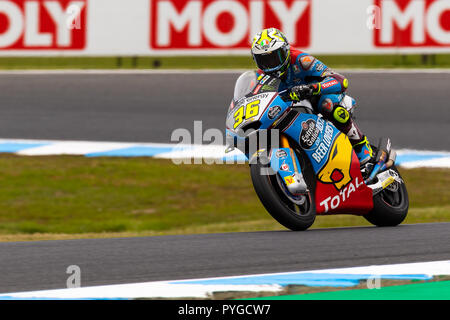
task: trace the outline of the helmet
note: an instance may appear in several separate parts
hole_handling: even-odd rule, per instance
[[[265,73],[280,77],[285,73],[289,64],[290,54],[290,46],[286,38],[282,32],[275,28],[268,28],[270,29],[265,29],[254,36],[252,43],[251,51],[253,58],[259,69],[260,69]]]

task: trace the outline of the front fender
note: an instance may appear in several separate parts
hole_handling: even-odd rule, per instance
[[[279,175],[284,184],[291,194],[295,195],[305,193],[307,190],[307,186],[303,178],[302,171],[299,160],[296,154],[293,149],[284,147],[282,148],[273,148],[269,156],[270,158],[270,167],[274,173]]]

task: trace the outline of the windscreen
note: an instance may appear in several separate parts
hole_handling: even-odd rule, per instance
[[[257,83],[256,71],[247,71],[239,76],[238,80],[236,82],[234,92],[234,101],[238,100],[252,91],[255,87]]]

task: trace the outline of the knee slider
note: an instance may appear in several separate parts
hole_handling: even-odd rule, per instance
[[[348,122],[350,118],[350,115],[346,108],[345,108],[341,106],[338,106],[334,109],[333,114],[333,118],[340,123],[344,124]]]

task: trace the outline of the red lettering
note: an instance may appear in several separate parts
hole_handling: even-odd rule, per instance
[[[151,4],[150,47],[154,49],[175,50],[180,49],[243,49],[248,50],[253,36],[264,28],[275,27],[283,31],[292,45],[304,48],[309,46],[310,36],[311,0],[288,0],[280,1],[258,0],[249,1],[243,0],[216,1],[210,0],[198,0],[194,1],[184,0],[171,1],[153,0]]]
[[[374,4],[380,8],[379,29],[374,29],[375,34],[374,41],[375,46],[380,47],[450,47],[450,3],[445,0],[374,0]]]
[[[0,1],[0,48],[3,50],[37,50],[41,49],[45,50],[52,49],[65,50],[84,49],[86,42],[86,14],[87,0],[55,0],[51,1],[43,0],[11,0],[7,1]]]

